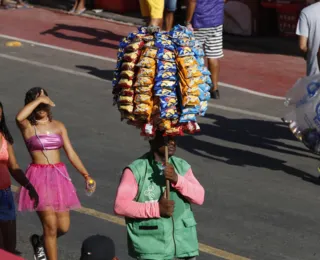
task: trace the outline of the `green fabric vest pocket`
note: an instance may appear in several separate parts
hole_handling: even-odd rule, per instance
[[[199,251],[198,243],[196,226],[197,224],[193,216],[188,218],[186,218],[179,220],[181,221],[183,225],[178,225],[178,226],[175,230],[176,248],[177,249],[176,253],[177,257],[194,256],[198,255],[198,249]]]
[[[132,232],[131,234],[133,237],[132,241],[136,252],[139,254],[162,254],[165,252],[164,229],[163,222],[156,219],[151,220],[141,221],[134,222]]]

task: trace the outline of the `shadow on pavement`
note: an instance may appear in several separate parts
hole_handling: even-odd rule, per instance
[[[179,147],[195,155],[231,165],[240,166],[251,166],[273,170],[282,171],[286,173],[306,180],[316,184],[320,184],[318,179],[305,172],[287,165],[287,161],[269,156],[267,154],[261,154],[248,150],[223,146],[200,138],[196,138],[196,136],[208,136],[230,142],[260,149],[265,149],[271,152],[276,152],[309,158],[318,159],[310,154],[310,156],[297,152],[300,151],[308,152],[309,150],[285,144],[279,140],[295,140],[289,130],[284,126],[279,123],[256,120],[248,119],[231,119],[217,115],[209,114],[205,117],[215,120],[210,124],[200,124],[201,132],[195,136],[185,136],[179,143]]]
[[[64,24],[56,24],[52,29],[42,32],[41,35],[50,34],[58,38],[73,41],[80,42],[86,44],[100,47],[113,48],[118,48],[118,44],[114,44],[102,41],[105,40],[112,40],[118,42],[123,38],[123,36],[115,34],[111,31],[93,28],[81,26],[75,26]],[[80,34],[84,34],[88,37],[74,36],[75,32]]]
[[[80,69],[86,70],[88,73],[89,74],[105,80],[112,80],[113,78],[113,70],[101,70],[94,67],[82,65],[77,65],[76,67]]]

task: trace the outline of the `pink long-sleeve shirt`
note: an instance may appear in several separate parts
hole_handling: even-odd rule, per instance
[[[127,168],[123,173],[119,187],[117,193],[115,203],[114,210],[117,215],[125,216],[131,218],[160,218],[159,202],[152,202],[144,203],[133,201],[137,195],[138,191],[138,185],[136,180],[131,170]],[[193,173],[191,167],[184,176],[178,175],[178,180],[175,185],[171,184],[179,193],[189,200],[189,202],[199,205],[202,205],[204,201],[204,196],[205,192],[204,189],[195,177]]]

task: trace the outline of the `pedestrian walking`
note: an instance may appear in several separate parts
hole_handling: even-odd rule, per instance
[[[319,0],[316,0],[316,3],[310,5],[302,10],[300,14],[299,20],[297,26],[296,33],[299,37],[299,45],[300,49],[303,53],[306,61],[306,72],[307,76],[311,76],[320,73],[319,67],[319,63],[318,56],[320,45],[320,30],[319,32],[320,24],[320,4]]]
[[[148,26],[153,26],[157,27],[162,28],[163,20],[164,4],[164,0],[139,0],[140,2],[140,7],[142,15],[144,18]]]
[[[224,5],[227,0],[189,0],[187,8],[187,12],[185,24],[189,29],[194,31],[195,38],[204,46],[205,55],[208,61],[208,67],[211,74],[211,78],[213,85],[211,90],[211,94],[212,98],[216,99],[220,99],[220,94],[218,88],[218,84],[220,69],[220,59],[224,56],[223,49],[223,33],[224,11]]]
[[[64,149],[70,162],[81,174],[87,184],[92,181],[87,171],[76,152],[74,150],[68,136],[67,130],[63,123],[52,119],[51,107],[55,106],[45,90],[39,87],[30,89],[26,94],[25,101],[25,106],[17,115],[16,120],[25,141],[28,150],[32,158],[32,162],[26,171],[26,175],[39,194],[40,198],[38,207],[34,209],[33,204],[27,195],[27,190],[22,187],[20,191],[18,211],[32,211],[36,210],[43,227],[43,237],[36,234],[31,236],[30,240],[34,249],[34,255],[36,260],[47,260],[46,255],[51,260],[57,260],[57,238],[67,233],[70,226],[70,215],[69,210],[76,209],[81,207],[75,188],[72,183],[65,165],[60,160],[60,148]]]
[[[5,116],[2,103],[0,101],[0,248],[13,254],[16,254],[16,218],[15,205],[11,188],[11,182],[10,175],[22,186],[26,188],[27,195],[32,203],[32,207],[35,208],[38,206],[39,198],[37,193],[33,186],[26,177],[20,168],[15,156],[13,145],[14,141],[6,124]]]
[[[123,173],[116,197],[114,209],[115,213],[125,217],[128,236],[128,245],[129,255],[136,259],[154,259],[171,260],[175,258],[184,259],[194,259],[199,253],[196,224],[193,212],[191,208],[191,204],[202,205],[204,200],[204,189],[193,174],[191,167],[186,161],[174,156],[176,149],[176,141],[174,137],[168,137],[168,145],[169,162],[165,166],[165,151],[166,141],[162,132],[157,131],[155,138],[150,141],[151,150],[143,156],[126,167]],[[166,198],[166,180],[170,181],[171,185],[170,192],[170,198]]]

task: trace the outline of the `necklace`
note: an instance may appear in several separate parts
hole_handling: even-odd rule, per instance
[[[45,123],[49,121],[49,118],[45,119],[47,120],[36,120],[36,122],[43,123]]]

